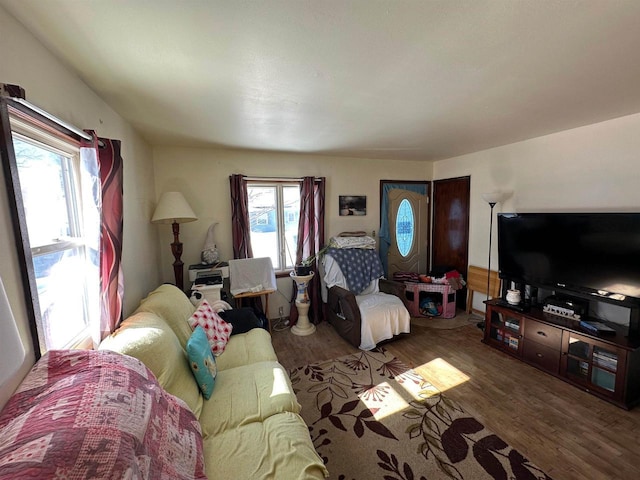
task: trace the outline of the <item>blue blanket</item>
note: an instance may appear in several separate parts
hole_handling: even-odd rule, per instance
[[[332,257],[336,261],[342,272],[346,280],[349,290],[358,296],[364,289],[368,287],[371,281],[383,277],[384,273],[381,261],[376,250],[368,249],[343,249],[329,248],[326,253]]]

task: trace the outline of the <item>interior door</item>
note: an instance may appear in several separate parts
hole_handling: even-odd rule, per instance
[[[389,278],[392,278],[393,273],[399,271],[406,271],[422,273],[427,273],[428,247],[428,199],[426,195],[402,189],[393,189],[388,192],[389,209],[388,214],[391,242],[388,252],[387,261]]]
[[[470,176],[457,178],[433,181],[433,215],[432,250],[433,258],[432,267],[447,266],[455,269],[465,278],[467,274],[468,260],[469,226]],[[464,309],[466,305],[466,289],[457,291],[456,302],[458,308]]]

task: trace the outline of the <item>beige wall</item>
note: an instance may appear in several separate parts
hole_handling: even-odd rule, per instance
[[[0,82],[21,85],[26,91],[27,99],[31,102],[79,128],[95,129],[100,136],[122,140],[124,167],[124,242],[123,263],[126,286],[124,313],[130,313],[142,296],[159,283],[157,240],[157,232],[149,222],[155,197],[151,148],[134,132],[132,128],[77,77],[61,63],[18,23],[0,7]],[[14,235],[7,198],[4,177],[0,174],[0,182],[3,193],[0,197],[0,244],[3,248],[0,259],[0,271],[7,293],[28,356],[20,372],[1,387],[0,400],[1,406],[33,362],[33,354],[22,291],[22,282],[15,248]]]
[[[185,279],[187,274],[187,266],[199,261],[207,230],[212,222],[220,222],[215,228],[215,239],[223,259],[232,259],[230,194],[229,187],[229,175],[236,173],[251,176],[282,177],[323,176],[327,177],[326,192],[326,238],[343,231],[364,230],[370,234],[379,229],[379,181],[383,179],[404,180],[428,180],[431,176],[431,164],[423,162],[395,161],[331,157],[299,154],[288,154],[175,147],[171,148],[159,147],[154,149],[155,179],[158,196],[165,191],[179,190],[183,193],[199,218],[196,222],[182,224],[180,230],[184,247]],[[367,216],[350,217],[338,215],[338,195],[367,195]],[[173,281],[172,258],[169,246],[172,240],[171,226],[159,224],[162,273],[163,281]],[[278,281],[279,292],[271,296],[269,317],[276,317],[280,305],[288,315],[291,281]]]
[[[498,190],[509,190],[513,192],[510,198],[495,207],[494,212],[571,211],[640,211],[640,190],[638,181],[640,171],[640,113],[617,119],[570,130],[522,142],[441,161],[434,163],[434,180],[467,175],[471,175],[471,194],[469,264],[487,267],[489,234],[489,205],[480,198],[482,193]],[[492,249],[492,269],[498,268],[495,216]],[[479,302],[475,308],[484,308]]]

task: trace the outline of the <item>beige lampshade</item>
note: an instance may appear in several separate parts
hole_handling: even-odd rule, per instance
[[[185,223],[198,220],[195,214],[184,197],[180,192],[164,192],[157,205],[151,221],[153,223],[173,224],[174,222],[179,223]]]

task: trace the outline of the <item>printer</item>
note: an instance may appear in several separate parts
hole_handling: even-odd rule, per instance
[[[217,263],[210,265],[199,263],[201,264],[196,264],[190,265],[188,270],[189,274],[189,281],[195,282],[199,274],[216,274],[220,275],[223,279],[229,277],[229,268],[227,262],[217,262]]]

